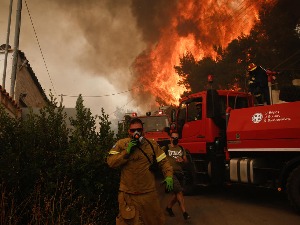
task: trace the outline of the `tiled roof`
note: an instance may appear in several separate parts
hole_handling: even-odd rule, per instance
[[[4,108],[9,111],[11,115],[14,115],[14,117],[19,118],[21,115],[21,110],[18,104],[0,84],[0,104],[4,106]]]
[[[5,91],[7,90],[0,85],[0,88],[1,98],[2,96],[11,102],[13,106],[14,105],[16,108],[20,108],[19,107],[16,101],[10,96],[8,92]]]

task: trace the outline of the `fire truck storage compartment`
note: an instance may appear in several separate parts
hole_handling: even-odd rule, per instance
[[[289,103],[279,104],[232,110],[230,116],[227,131],[228,149],[243,148],[271,148],[270,143],[267,142],[268,146],[263,146],[259,140],[270,140],[272,144],[274,140],[280,143],[272,145],[273,148],[286,147],[286,143],[293,141],[299,141],[300,137],[300,102],[293,102]],[[290,147],[296,147],[296,145]]]
[[[255,168],[258,168],[263,166],[263,160],[261,159],[240,158],[239,158],[234,158],[230,160],[230,180],[234,182],[257,184],[261,182],[262,178],[262,175],[257,173],[257,171],[255,174]]]

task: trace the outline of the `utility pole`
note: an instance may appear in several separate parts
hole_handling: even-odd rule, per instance
[[[60,107],[62,107],[63,101],[63,96],[65,95],[61,94],[60,96],[61,98],[60,103]]]
[[[12,6],[13,0],[10,0],[9,13],[8,22],[7,33],[6,42],[5,51],[4,66],[3,75],[2,86],[5,90],[6,74],[7,63],[8,51],[9,42],[10,30],[11,22]]]
[[[16,19],[15,30],[14,45],[13,62],[12,66],[11,81],[11,85],[10,94],[13,99],[15,99],[14,96],[14,91],[16,78],[18,59],[19,41],[20,32],[21,20],[22,1],[23,0],[18,0],[17,6]]]

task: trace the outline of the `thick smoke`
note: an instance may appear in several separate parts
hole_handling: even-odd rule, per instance
[[[131,7],[133,16],[136,18],[137,27],[142,31],[142,36],[144,41],[150,45],[155,43],[160,39],[162,29],[170,25],[172,17],[176,12],[177,4],[178,0],[153,0],[149,1],[145,0],[132,0],[132,3]]]
[[[20,43],[20,49],[25,53],[42,86],[46,91],[56,89],[57,94],[76,95],[80,93],[84,95],[101,95],[125,91],[132,88],[130,81],[132,77],[130,67],[133,61],[145,47],[141,34],[136,25],[136,18],[132,16],[131,5],[131,0],[54,0],[50,1],[44,0],[29,0],[23,1]],[[85,99],[99,106],[105,106],[106,111],[111,112],[117,107],[125,106],[124,100],[128,93],[117,98]],[[9,1],[0,1],[0,44],[5,44]],[[11,29],[10,42],[13,47],[16,5],[16,1],[14,1]],[[50,74],[48,77],[35,37],[37,36]],[[28,5],[32,20],[37,34],[34,34],[26,5]],[[64,103],[70,102],[74,99],[64,97]],[[49,81],[50,75],[54,83],[54,89]],[[113,89],[117,91],[107,91]],[[69,106],[74,105],[74,101]]]
[[[166,27],[170,26],[171,20],[176,12],[178,2],[173,0],[157,0],[151,1],[141,0],[126,0],[122,1],[114,0],[104,0],[100,1],[94,0],[87,1],[77,0],[73,0],[61,1],[57,0],[55,1],[62,11],[66,11],[66,18],[72,21],[78,27],[85,38],[85,42],[81,43],[84,47],[84,51],[77,57],[78,63],[87,70],[99,76],[104,76],[116,87],[121,90],[133,88],[132,97],[139,107],[148,110],[149,106],[154,103],[156,97],[153,93],[149,94],[142,85],[147,85],[147,83],[140,83],[138,79],[146,74],[142,73],[135,73],[134,63],[135,59],[149,51],[149,48],[159,41],[162,30]],[[135,95],[137,90],[139,96]]]
[[[176,101],[171,90],[177,87],[173,66],[179,61],[179,57],[186,51],[190,51],[199,57],[205,55],[209,56],[213,45],[225,45],[231,40],[241,34],[243,28],[247,25],[245,21],[253,21],[254,4],[249,4],[253,1],[231,1],[223,0],[219,1],[179,0],[59,0],[48,1],[44,0],[29,0],[28,4],[35,20],[43,21],[45,25],[36,27],[39,35],[43,35],[42,39],[48,38],[46,51],[51,48],[51,53],[57,57],[57,67],[78,66],[87,74],[106,78],[115,88],[121,91],[133,88],[132,97],[138,106],[148,110],[149,105],[155,100],[166,103],[165,99]],[[76,65],[64,65],[65,59],[59,57],[61,52],[70,52],[69,57],[76,61]],[[241,20],[233,18],[241,12],[233,10],[243,7],[249,7],[248,11],[240,10],[244,12],[251,13],[253,17],[240,16]],[[186,41],[186,50],[178,51],[180,40],[193,37],[193,41]],[[33,41],[32,39],[23,37],[22,42],[23,46]],[[53,33],[57,33],[58,41],[51,38]],[[22,31],[25,32],[31,29],[28,24]],[[0,8],[0,12],[7,10],[7,6]],[[23,2],[23,12],[26,6]],[[45,18],[52,18],[49,22]]]
[[[87,1],[81,0],[64,0],[66,1],[55,0],[60,9],[66,12],[66,19],[71,20],[80,29],[79,32],[83,34],[85,41],[82,45],[84,51],[78,56],[77,60],[86,70],[91,72],[98,76],[105,76],[113,85],[122,90],[129,88],[131,88],[126,85],[130,79],[130,65],[134,59],[144,47],[144,45],[140,38],[139,32],[136,28],[136,22],[131,13],[130,6],[130,0],[124,0],[120,1],[116,0],[91,0]],[[76,37],[76,31],[72,31]]]

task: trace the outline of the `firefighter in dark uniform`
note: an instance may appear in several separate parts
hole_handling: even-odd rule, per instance
[[[265,103],[270,106],[270,95],[268,85],[268,76],[265,69],[264,69],[260,66],[255,65],[254,63],[250,63],[247,68],[248,72],[248,84],[249,92],[255,96],[257,103],[258,104],[262,105]]]
[[[141,120],[135,117],[130,123],[129,128],[129,138],[125,138],[118,141],[109,152],[107,160],[108,165],[113,168],[121,167],[121,173],[118,199],[119,203],[119,214],[116,220],[116,225],[138,225],[140,219],[146,225],[165,225],[165,218],[161,208],[159,198],[156,190],[155,177],[152,166],[156,161],[158,166],[162,171],[165,178],[166,189],[170,191],[173,189],[173,169],[168,160],[165,153],[160,148],[156,142],[152,140],[148,140],[142,136],[143,132],[143,124]]]

